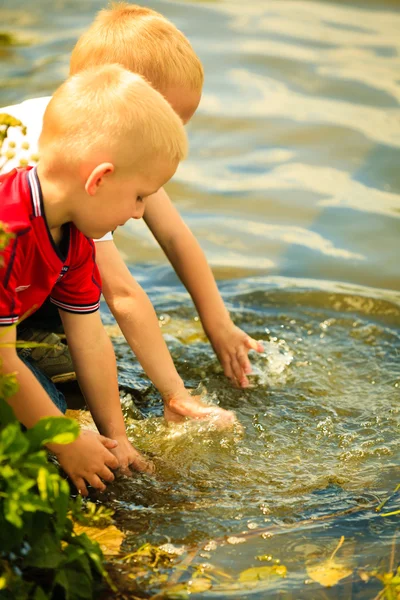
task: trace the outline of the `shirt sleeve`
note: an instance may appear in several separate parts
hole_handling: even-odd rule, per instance
[[[80,314],[85,314],[92,313],[98,310],[100,305],[101,287],[101,280],[99,271],[95,261],[95,249],[94,242],[90,240],[75,230],[74,250],[71,256],[71,264],[61,272],[59,279],[53,288],[50,297],[51,302],[64,311]]]
[[[9,326],[15,324],[20,319],[21,304],[18,298],[17,288],[21,263],[18,251],[18,236],[14,236],[10,241],[6,248],[0,251],[0,326]]]

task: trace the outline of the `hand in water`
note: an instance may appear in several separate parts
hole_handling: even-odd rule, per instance
[[[244,388],[249,386],[247,375],[253,371],[248,356],[249,350],[254,350],[260,353],[264,351],[262,344],[250,337],[231,321],[228,325],[220,328],[210,333],[209,338],[216,354],[224,370],[225,375],[237,386]]]
[[[119,445],[112,450],[114,456],[118,459],[118,463],[119,472],[125,475],[131,475],[132,473],[131,469],[141,472],[150,474],[154,473],[155,469],[154,464],[137,451],[132,445],[126,436],[117,437],[115,438]]]
[[[164,416],[167,422],[183,422],[185,418],[200,419],[204,420],[212,418],[216,425],[221,428],[230,427],[236,422],[236,417],[232,411],[225,410],[219,407],[205,404],[201,401],[199,396],[191,396],[187,390],[183,391],[169,399],[164,401]]]
[[[114,481],[114,475],[110,469],[116,469],[118,466],[118,459],[111,453],[117,449],[118,442],[92,431],[86,430],[81,430],[80,434],[74,442],[65,445],[57,444],[49,444],[48,447],[57,457],[62,467],[69,476],[80,494],[84,496],[88,495],[86,483],[101,491],[106,490],[106,485],[102,480],[109,482]]]

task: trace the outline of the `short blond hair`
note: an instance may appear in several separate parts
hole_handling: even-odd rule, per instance
[[[64,165],[112,161],[120,169],[148,170],[154,160],[161,159],[176,166],[187,155],[187,139],[183,124],[166,100],[140,76],[115,64],[92,68],[72,76],[57,89],[45,111],[39,144],[42,160],[46,159],[47,164],[61,160]]]
[[[126,68],[143,76],[158,90],[164,93],[170,88],[186,86],[192,90],[201,92],[204,79],[204,73],[202,65],[188,40],[180,30],[162,15],[153,10],[124,2],[112,4],[110,8],[101,10],[90,27],[79,39],[72,53],[70,63],[70,74],[74,74],[89,67],[110,63],[118,63]]]

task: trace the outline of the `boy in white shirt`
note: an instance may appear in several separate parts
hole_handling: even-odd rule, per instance
[[[88,67],[115,62],[143,76],[167,99],[185,124],[193,115],[200,101],[203,82],[203,68],[186,37],[171,23],[159,13],[144,7],[120,3],[100,12],[91,26],[80,38],[71,56],[70,73],[74,74]],[[146,199],[144,219],[194,301],[204,329],[223,367],[225,374],[236,386],[246,388],[249,384],[247,377],[251,370],[248,354],[250,349],[262,352],[262,346],[234,325],[221,297],[212,273],[201,247],[174,207],[163,188]],[[204,418],[210,410],[186,391],[161,334],[157,317],[148,297],[130,273],[109,234],[96,243],[97,262],[103,281],[103,294],[127,341],[147,374],[163,398],[166,418],[171,421],[179,421],[186,417]],[[35,140],[40,126],[42,113],[49,99],[41,98],[27,101],[18,106],[8,107],[2,110],[20,119],[27,127],[30,146],[27,159],[35,150]],[[61,374],[69,369],[67,352],[63,349],[55,351],[53,366],[61,363]],[[40,334],[42,340],[46,334]]]

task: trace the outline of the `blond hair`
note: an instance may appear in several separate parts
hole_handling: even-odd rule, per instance
[[[49,164],[62,160],[63,165],[82,163],[94,164],[98,162],[111,161],[121,169],[147,170],[155,159],[160,159],[175,165],[185,157],[187,152],[187,139],[182,122],[165,99],[140,76],[115,64],[92,68],[71,77],[56,90],[44,114],[43,127],[39,142],[39,147],[42,158]]]
[[[70,74],[74,74],[88,67],[117,62],[126,68],[143,76],[158,90],[164,93],[170,88],[186,86],[192,90],[201,92],[204,79],[203,67],[187,38],[165,17],[153,10],[124,2],[112,4],[110,8],[101,10],[90,27],[79,39],[72,53],[70,63]]]

